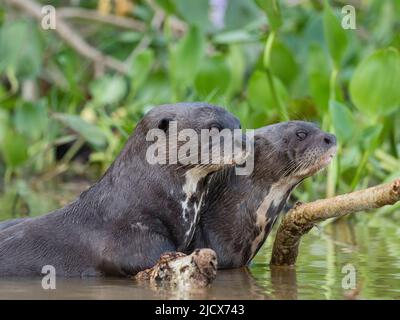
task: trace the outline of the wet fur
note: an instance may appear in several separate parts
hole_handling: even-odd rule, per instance
[[[174,119],[187,128],[206,128],[211,123],[217,123],[223,128],[235,129],[240,127],[239,121],[226,111],[217,107],[199,103],[168,105],[153,109],[139,123],[120,154],[102,178],[70,204],[60,209],[40,217],[19,221],[5,222],[7,227],[0,232],[0,276],[29,276],[40,275],[43,265],[51,265],[55,267],[57,276],[87,276],[110,275],[127,276],[153,266],[163,252],[183,250],[188,241],[186,233],[194,218],[193,204],[197,203],[204,188],[203,181],[199,181],[196,191],[190,196],[186,221],[182,215],[182,202],[187,198],[182,188],[186,180],[185,174],[189,168],[165,165],[149,165],[145,159],[146,147],[151,143],[144,140],[148,130],[156,127],[162,119]]]
[[[265,241],[292,191],[304,178],[315,173],[311,170],[321,156],[337,143],[335,137],[320,130],[313,124],[299,121],[292,121],[257,129],[255,133],[255,151],[254,172],[248,176],[236,176],[233,168],[228,168],[212,174],[208,177],[206,194],[200,214],[200,221],[193,240],[188,251],[198,248],[212,248],[217,254],[219,268],[231,268],[244,266],[250,262]],[[299,129],[309,132],[308,140],[300,142],[295,134]],[[324,139],[329,139],[332,145],[328,146]],[[268,202],[261,206],[265,198]]]

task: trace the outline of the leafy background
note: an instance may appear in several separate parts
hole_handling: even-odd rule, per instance
[[[119,72],[84,57],[64,42],[54,30],[44,30],[38,22],[8,0],[0,5],[0,218],[43,213],[68,201],[91,181],[99,177],[114,159],[143,114],[155,105],[181,101],[206,101],[224,106],[240,118],[244,128],[253,128],[288,119],[299,119],[317,122],[323,129],[336,133],[339,143],[338,157],[325,173],[306,181],[294,196],[303,201],[350,191],[400,176],[400,31],[400,2],[395,0],[336,1],[302,0],[219,0],[169,0],[135,1],[123,0],[51,1],[56,8],[81,8],[100,14],[112,15],[140,23],[144,28],[123,28],[84,18],[69,18],[68,22],[77,34],[102,53],[124,62],[124,72]],[[356,12],[356,30],[342,28],[343,6],[348,4],[354,5]],[[390,215],[391,219],[400,219],[395,207],[382,209],[380,215]]]

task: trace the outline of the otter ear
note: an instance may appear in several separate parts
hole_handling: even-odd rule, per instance
[[[171,118],[163,118],[158,124],[158,128],[164,131],[165,132],[167,132],[169,127],[170,122],[174,120]]]

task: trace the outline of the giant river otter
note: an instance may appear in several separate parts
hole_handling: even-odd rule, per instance
[[[170,121],[176,122],[178,131],[189,127],[199,133],[201,129],[240,129],[240,123],[233,115],[221,108],[201,103],[184,103],[161,106],[153,109],[138,123],[134,132],[117,158],[101,179],[70,204],[60,209],[40,217],[3,224],[8,227],[0,232],[0,276],[27,276],[40,275],[43,267],[48,264],[54,267],[58,276],[131,275],[154,265],[162,253],[169,251],[184,251],[193,234],[204,189],[204,177],[211,172],[229,165],[221,161],[215,164],[149,164],[146,153],[151,144],[146,138],[150,129],[162,129],[168,137]]]
[[[210,174],[206,193],[200,213],[200,220],[192,242],[187,251],[188,254],[196,248],[212,248],[217,254],[218,268],[230,268],[244,266],[250,262],[264,242],[293,189],[304,179],[314,174],[329,164],[336,151],[336,139],[334,135],[323,132],[315,124],[299,121],[290,121],[260,128],[255,131],[254,171],[248,176],[236,176],[232,167]]]

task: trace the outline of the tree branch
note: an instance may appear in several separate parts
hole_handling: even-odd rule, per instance
[[[80,37],[77,32],[64,21],[61,16],[57,14],[56,29],[54,30],[62,40],[83,56],[91,60],[98,65],[103,66],[121,73],[123,74],[127,74],[129,69],[128,65],[110,56],[103,54]],[[10,4],[21,9],[22,10],[40,22],[43,17],[41,11],[41,6],[33,0],[5,0]]]
[[[94,10],[91,10],[79,8],[71,8],[67,7],[65,8],[57,8],[57,16],[64,18],[73,18],[91,20],[103,23],[112,25],[117,27],[135,30],[143,32],[147,29],[144,23],[137,21],[133,19],[115,15],[109,14],[101,14]]]
[[[400,178],[390,183],[380,185],[366,189],[330,198],[304,204],[298,204],[285,215],[278,229],[273,248],[270,265],[294,265],[296,261],[301,237],[309,231],[317,223],[330,218],[341,217],[348,214],[394,204],[400,200]]]

